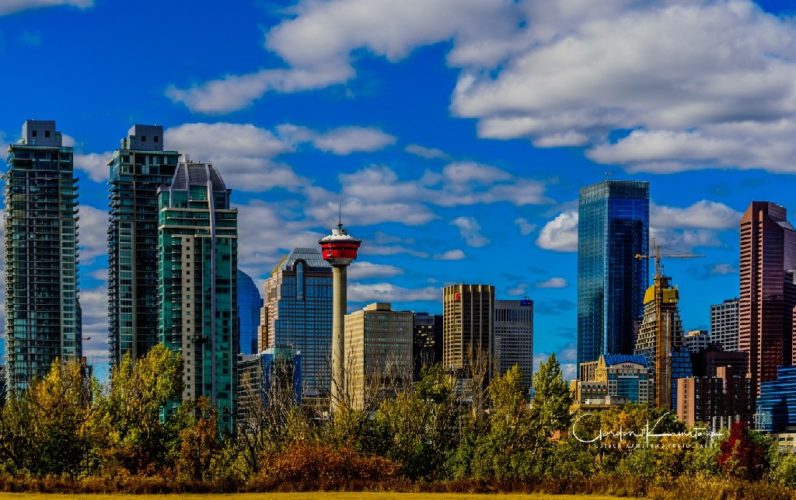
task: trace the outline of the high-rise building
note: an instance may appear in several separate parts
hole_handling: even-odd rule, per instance
[[[78,192],[73,169],[73,148],[63,146],[62,137],[54,121],[27,120],[23,125],[21,140],[9,147],[6,172],[3,176],[5,184],[5,289],[8,391],[24,390],[32,378],[42,376],[48,372],[54,359],[79,360],[82,356],[82,338],[78,313],[79,290],[78,279]]]
[[[413,326],[413,348],[414,374],[415,378],[419,377],[422,367],[429,366],[442,362],[443,332],[443,319],[442,315],[434,315],[423,312],[414,313]]]
[[[320,408],[328,408],[331,384],[332,300],[332,268],[322,257],[320,251],[314,248],[296,248],[283,258],[266,281],[263,293],[264,303],[261,314],[259,337],[259,352],[272,348],[291,348],[301,353],[302,363],[303,403]]]
[[[578,363],[594,361],[602,354],[629,354],[633,352],[634,330],[635,322],[642,316],[644,291],[648,283],[648,263],[642,259],[636,259],[636,255],[648,254],[649,228],[649,184],[645,182],[608,180],[580,189],[578,232]]]
[[[238,308],[240,339],[240,353],[250,355],[257,353],[258,334],[261,310],[263,306],[263,302],[258,289],[253,280],[249,275],[240,270],[237,271],[238,293]]]
[[[710,336],[707,330],[700,330],[690,330],[686,332],[683,338],[683,345],[690,353],[696,353],[707,350],[707,349],[711,342]]]
[[[645,357],[640,355],[601,355],[598,360],[584,363],[579,368],[580,378],[571,383],[575,402],[582,409],[591,409],[621,406],[630,403],[646,404],[651,402],[651,396],[653,392],[653,386]]]
[[[761,382],[775,380],[777,375],[777,367],[792,364],[793,322],[793,310],[796,303],[796,287],[793,282],[793,271],[796,267],[796,231],[788,221],[785,208],[770,202],[752,202],[742,217],[740,225],[740,290],[739,313],[739,350],[749,353],[749,368],[755,395],[759,394]]]
[[[347,267],[356,259],[361,240],[354,238],[343,227],[342,221],[333,229],[331,234],[324,237],[319,241],[322,251],[323,258],[333,267],[333,302],[332,325],[332,375],[330,409],[334,412],[342,400],[343,392],[347,386],[345,379],[344,317],[347,310]]]
[[[262,422],[262,414],[259,410],[263,409],[274,403],[286,405],[291,404],[300,405],[302,396],[301,357],[300,353],[290,348],[283,348],[275,349],[271,348],[253,355],[242,354],[238,361],[237,410],[237,425],[247,431],[256,431],[261,430]]]
[[[493,359],[492,340],[494,328],[495,290],[493,285],[456,284],[445,287],[443,291],[444,324],[443,329],[443,368],[448,371],[456,372],[468,379],[473,373],[482,374],[487,378],[491,372],[491,364]]]
[[[169,348],[181,354],[183,362],[183,401],[207,397],[217,409],[219,427],[232,432],[234,423],[238,352],[237,255],[237,210],[230,208],[230,194],[217,170],[210,164],[188,162],[179,164],[170,185],[159,190],[159,237],[158,296],[160,300],[159,325],[159,339]]]
[[[673,367],[673,358],[678,348],[683,347],[683,331],[678,308],[679,292],[677,288],[672,286],[670,278],[656,272],[653,286],[649,287],[644,296],[644,313],[635,345],[635,353],[646,357],[648,364],[654,371],[655,388],[654,395],[655,405],[660,408],[671,409],[673,398],[672,384],[676,384]],[[690,359],[688,352],[684,351],[686,357]]]
[[[724,351],[738,351],[739,321],[739,298],[725,300],[720,304],[711,305],[711,321],[710,334],[711,342],[716,342],[720,343]]]
[[[719,422],[718,427],[724,427],[724,422],[739,420],[749,423],[752,418],[752,409],[751,380],[741,372],[725,367],[718,367],[716,372],[708,376],[680,378],[677,382],[678,401],[676,410],[678,419],[692,427],[700,423],[707,423],[712,425],[714,421]]]
[[[158,298],[157,276],[158,254],[158,187],[170,185],[179,157],[179,152],[164,150],[162,126],[134,125],[121,141],[120,148],[114,152],[109,164],[109,207],[110,223],[108,227],[108,297],[110,360],[116,365],[127,352],[134,359],[145,355],[158,341]]]
[[[523,386],[526,391],[530,391],[532,385],[533,367],[533,301],[526,299],[521,300],[495,300],[493,349],[494,355],[494,369],[496,373],[503,374],[515,365],[519,366],[523,374]]]
[[[413,313],[408,311],[401,312],[392,310],[390,304],[382,303],[373,303],[361,310],[353,312],[345,316],[345,348],[347,397],[353,409],[369,409],[384,398],[391,396],[405,384],[411,381],[413,369],[412,354]]]
[[[776,433],[780,432],[789,427],[796,426],[796,366],[781,366],[776,369],[777,376],[772,380],[765,380],[760,383],[760,392],[756,404],[756,412],[754,416],[755,426],[758,430]]]

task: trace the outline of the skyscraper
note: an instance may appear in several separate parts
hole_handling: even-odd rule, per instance
[[[752,202],[744,213],[740,225],[740,290],[739,313],[739,350],[749,353],[749,370],[755,396],[760,395],[760,382],[776,380],[777,367],[792,364],[792,342],[793,310],[796,303],[796,290],[793,273],[796,268],[796,231],[788,221],[785,208],[770,202]]]
[[[523,374],[523,385],[525,390],[529,391],[532,385],[533,367],[533,304],[532,300],[495,300],[494,327],[494,369],[498,374],[503,374],[515,365],[519,366]]]
[[[412,336],[413,314],[408,311],[393,311],[390,304],[382,303],[373,303],[361,310],[352,312],[345,317],[345,333],[344,338],[345,348],[347,396],[353,408],[360,409],[372,409],[385,397],[395,396],[394,391],[412,380]]]
[[[419,377],[422,367],[429,366],[442,362],[443,342],[443,319],[442,315],[434,315],[423,312],[416,312],[413,317],[413,345],[414,377]]]
[[[127,352],[134,358],[143,356],[158,340],[157,252],[158,232],[158,187],[170,185],[178,160],[179,152],[164,150],[162,126],[133,125],[109,162],[109,203],[110,223],[108,229],[108,300],[110,355],[111,362],[116,365]]]
[[[259,291],[252,278],[247,274],[240,270],[237,271],[238,289],[238,307],[240,339],[240,353],[250,355],[258,353],[257,340],[260,318],[260,314],[263,303]]]
[[[24,389],[32,378],[44,375],[57,357],[63,360],[80,359],[82,355],[82,339],[78,314],[78,192],[73,170],[73,149],[63,146],[62,137],[54,121],[27,120],[22,127],[22,137],[18,143],[10,145],[5,175],[5,286],[8,389],[12,391]]]
[[[738,351],[739,319],[739,298],[725,300],[720,304],[711,305],[711,321],[710,338],[711,342],[718,342],[724,351]]]
[[[443,369],[461,374],[465,378],[470,378],[471,372],[482,372],[487,378],[491,371],[491,364],[493,356],[493,347],[491,342],[494,330],[495,288],[491,285],[480,285],[458,284],[445,287],[443,291],[444,324],[443,329]]]
[[[265,284],[263,293],[264,303],[261,316],[259,336],[259,352],[272,348],[292,348],[301,354],[302,364],[303,402],[324,409],[328,408],[330,394],[332,325],[332,267],[323,259],[319,250],[314,248],[296,248],[283,258],[275,268]]]
[[[183,360],[183,401],[207,397],[217,409],[219,426],[232,433],[237,380],[238,332],[237,276],[237,209],[230,209],[230,193],[216,169],[211,164],[179,163],[170,186],[159,189],[159,239],[158,294],[160,300],[159,327],[159,340],[169,348],[180,353]]]
[[[648,283],[648,263],[635,258],[636,254],[647,255],[649,242],[649,186],[648,182],[608,180],[580,189],[578,233],[578,363],[594,361],[602,354],[629,354],[633,352],[634,322],[641,317],[643,310],[643,296]]]

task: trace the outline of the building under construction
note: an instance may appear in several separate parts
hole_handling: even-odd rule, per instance
[[[77,181],[73,172],[73,149],[63,146],[62,136],[54,121],[29,120],[23,125],[21,141],[10,146],[5,175],[5,287],[8,390],[14,391],[26,388],[31,379],[45,375],[55,359],[81,359],[82,343],[78,300],[78,220]]]

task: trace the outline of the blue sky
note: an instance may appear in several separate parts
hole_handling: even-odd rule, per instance
[[[557,351],[573,375],[576,322],[576,203],[579,186],[607,178],[650,180],[654,234],[666,248],[703,254],[702,258],[664,264],[681,290],[684,327],[707,328],[710,304],[738,295],[738,219],[751,199],[772,200],[795,212],[793,174],[796,170],[796,26],[786,2],[638,0],[535,2],[499,0],[343,0],[288,2],[237,0],[233,2],[174,1],[2,0],[0,4],[0,54],[6,70],[0,86],[5,97],[0,129],[4,142],[15,141],[25,118],[54,119],[75,144],[81,203],[81,283],[87,353],[95,363],[104,363],[107,347],[105,291],[106,159],[134,122],[166,126],[166,146],[218,165],[240,210],[241,267],[260,282],[291,246],[313,245],[334,221],[340,199],[349,230],[365,240],[359,263],[352,269],[351,308],[376,300],[395,302],[396,307],[440,312],[440,287],[451,282],[493,282],[500,298],[530,297],[536,301],[536,354],[540,358]]]

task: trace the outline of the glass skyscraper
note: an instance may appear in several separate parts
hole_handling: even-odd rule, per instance
[[[252,278],[247,274],[240,270],[237,271],[238,282],[238,311],[240,330],[240,353],[249,355],[258,353],[257,344],[257,338],[259,326],[260,315],[260,311],[263,305],[260,293]]]
[[[332,312],[332,268],[322,257],[319,248],[295,248],[278,264],[265,284],[259,336],[259,350],[290,348],[301,355],[302,365],[303,400],[305,404],[328,409],[331,385]]]
[[[638,254],[647,254],[649,243],[649,183],[640,181],[618,181],[608,180],[580,189],[578,239],[578,363],[597,360],[601,354],[632,354],[634,346],[634,324],[642,316],[644,292],[648,285],[648,261],[634,258]]]
[[[164,150],[162,126],[133,125],[109,163],[109,205],[110,223],[108,229],[108,300],[110,357],[112,364],[118,364],[125,353],[130,353],[134,359],[143,356],[158,340],[158,300],[157,295],[158,187],[170,185],[180,153]]]
[[[237,209],[230,209],[230,192],[213,165],[191,162],[178,164],[171,186],[159,189],[158,271],[157,276],[159,302],[159,339],[169,348],[181,354],[183,362],[183,400],[194,400],[206,396],[217,409],[219,427],[233,432],[237,384],[238,332],[237,275]]]
[[[73,149],[63,146],[62,137],[54,121],[29,120],[24,123],[20,142],[10,145],[7,160],[7,170],[3,177],[5,184],[5,291],[8,389],[12,391],[24,389],[32,378],[45,375],[55,359],[79,359],[82,355],[82,338],[78,313],[78,200],[77,182],[73,170]]]

